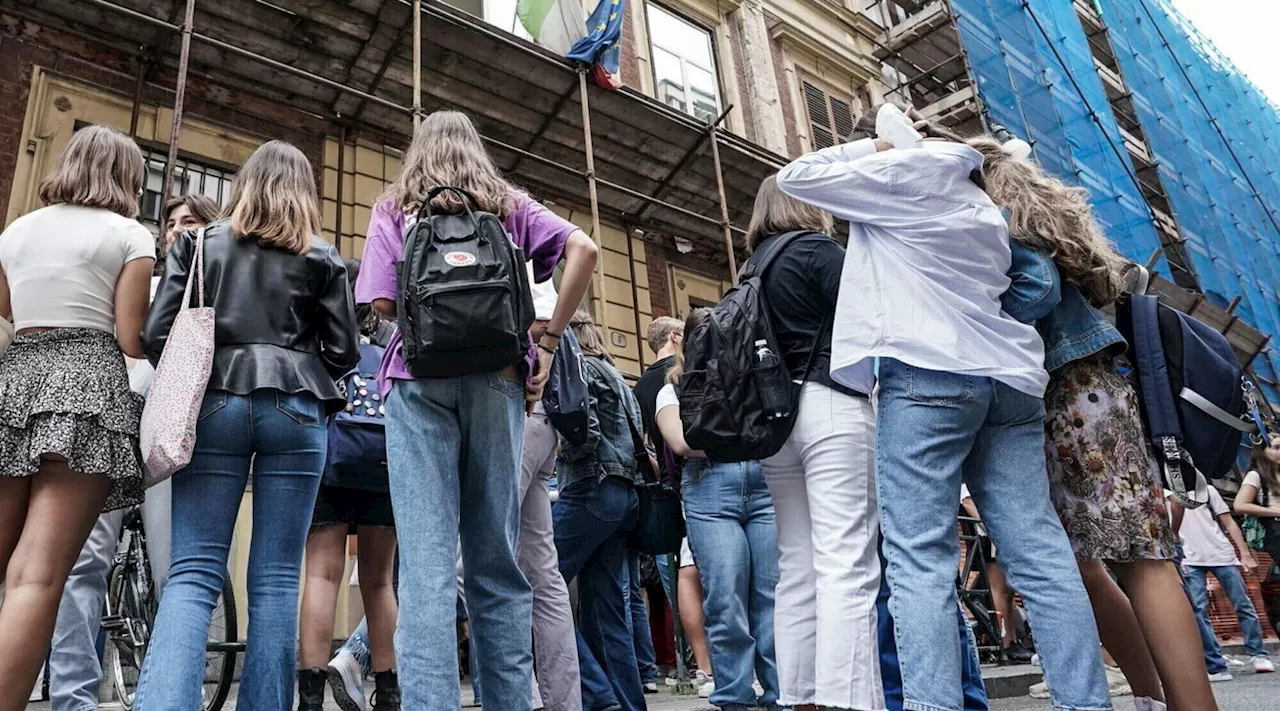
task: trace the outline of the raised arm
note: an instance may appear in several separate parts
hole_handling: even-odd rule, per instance
[[[790,196],[828,211],[837,217],[857,223],[873,224],[885,227],[910,227],[953,210],[977,189],[969,180],[970,174],[981,167],[981,156],[967,145],[938,141],[926,141],[918,148],[900,150],[872,139],[863,139],[805,155],[783,168],[777,178],[780,188]],[[962,189],[970,192],[968,196],[957,194]]]
[[[1027,246],[1016,240],[1011,240],[1012,252],[1012,265],[1008,273],[1012,283],[1001,299],[1003,309],[1006,313],[1022,323],[1031,324],[1048,315],[1061,300],[1062,296],[1060,275],[1055,263],[1047,254]]]

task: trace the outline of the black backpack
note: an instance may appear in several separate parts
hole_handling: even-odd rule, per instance
[[[583,445],[588,440],[590,397],[585,373],[584,356],[572,329],[566,329],[561,337],[557,355],[553,362],[543,401],[544,409],[550,423],[570,444]]]
[[[687,444],[717,462],[761,460],[778,453],[791,433],[798,391],[785,364],[772,325],[761,282],[771,264],[788,245],[809,232],[792,232],[776,237],[742,267],[738,286],[728,292],[703,323],[685,336],[685,371],[679,381],[680,414]]]
[[[1228,476],[1238,455],[1242,436],[1257,429],[1246,414],[1243,370],[1225,336],[1217,330],[1158,301],[1158,297],[1145,294],[1147,277],[1144,273],[1134,294],[1117,301],[1117,326],[1130,344],[1130,358],[1143,416],[1156,458],[1161,464],[1166,486],[1187,506],[1203,505],[1203,496],[1191,496],[1207,486],[1198,473],[1213,480]]]
[[[452,377],[499,370],[518,363],[526,354],[530,344],[528,332],[535,316],[524,252],[514,244],[497,216],[470,207],[478,204],[473,196],[457,187],[432,187],[419,210],[417,220],[405,229],[403,262],[399,264],[397,309],[403,338],[402,356],[414,377]],[[463,198],[464,214],[432,214],[431,201],[443,191],[451,191]]]

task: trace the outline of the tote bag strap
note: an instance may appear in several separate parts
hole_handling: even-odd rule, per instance
[[[198,293],[197,298],[199,308],[203,308],[205,304],[204,259],[204,240],[206,228],[198,228],[196,239],[195,249],[189,274],[186,282],[181,310],[187,310],[191,304],[191,294],[194,281]]]

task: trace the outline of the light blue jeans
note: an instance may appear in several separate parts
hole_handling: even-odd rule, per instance
[[[401,560],[400,605],[396,650],[404,707],[418,711],[456,711],[461,693],[457,665],[456,555],[460,539],[465,571],[466,600],[486,704],[505,711],[531,711],[532,655],[532,589],[517,564],[516,545],[520,507],[521,452],[525,423],[524,385],[496,372],[452,378],[395,381],[387,401],[387,441],[390,484]]]
[[[1067,537],[1050,500],[1044,453],[1044,402],[988,378],[923,370],[888,359],[880,364],[877,482],[880,517],[904,691],[904,708],[910,711],[961,711],[964,707],[960,632],[954,620],[958,603],[955,587],[959,542],[956,520],[961,482],[967,483],[999,550],[1012,587],[1023,593],[1055,709],[1078,711],[1112,709],[1094,616]]]
[[[704,593],[705,620],[716,684],[708,702],[726,711],[746,711],[751,708],[775,708],[779,697],[779,685],[774,646],[775,589],[779,580],[778,549],[774,507],[759,461],[727,464],[692,458],[685,463],[682,490],[689,544],[697,562]],[[765,693],[758,698],[753,688],[753,678],[758,678]]]
[[[209,391],[201,407],[194,454],[190,465],[173,476],[172,564],[137,690],[134,708],[140,711],[170,711],[199,708],[205,667],[208,626],[222,589],[233,532],[253,462],[253,523],[248,568],[248,624],[246,656],[236,706],[241,711],[290,708],[294,700],[299,584],[303,554],[326,455],[325,404],[310,394],[288,394],[273,390],[259,390],[248,396]]]
[[[1207,588],[1207,575],[1214,574],[1235,610],[1242,631],[1247,652],[1251,657],[1269,657],[1263,641],[1263,630],[1256,610],[1248,595],[1248,591],[1239,568],[1234,566],[1212,567],[1184,566],[1184,581],[1195,612],[1200,631],[1207,669],[1210,674],[1230,671],[1209,619],[1209,598]]]

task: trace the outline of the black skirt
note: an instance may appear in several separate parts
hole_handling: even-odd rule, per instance
[[[390,494],[386,492],[379,492],[326,485],[321,485],[317,497],[312,522],[312,528],[337,524],[347,524],[351,533],[355,533],[355,526],[373,526],[394,528],[395,524]]]

